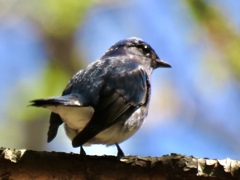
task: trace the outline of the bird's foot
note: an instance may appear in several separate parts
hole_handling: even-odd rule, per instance
[[[124,156],[124,154],[122,150],[118,144],[119,143],[114,144],[116,145],[118,151],[117,155],[117,159],[121,160],[120,159]]]
[[[80,156],[82,157],[86,157],[86,153],[82,146],[80,146]]]

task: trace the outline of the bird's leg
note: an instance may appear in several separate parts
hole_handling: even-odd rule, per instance
[[[121,159],[124,155],[123,151],[122,150],[118,144],[119,143],[115,143],[116,146],[118,151],[117,156],[118,159]]]
[[[86,157],[86,152],[84,150],[82,146],[80,146],[80,156],[84,157],[85,155]]]

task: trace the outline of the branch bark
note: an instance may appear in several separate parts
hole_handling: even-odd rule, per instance
[[[165,155],[161,157],[146,157],[128,156],[124,157],[120,160],[113,156],[87,156],[84,158],[77,154],[58,152],[40,152],[28,150],[19,150],[7,148],[1,148],[0,151],[1,155],[0,162],[0,175],[1,179],[79,179],[96,179],[100,180],[111,179],[188,179],[225,179],[229,180],[234,179],[240,179],[240,161],[228,159],[223,160],[200,158],[196,158],[192,156],[186,156],[178,154]]]

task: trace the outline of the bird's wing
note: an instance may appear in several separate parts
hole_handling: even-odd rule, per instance
[[[72,143],[73,147],[77,147],[84,144],[95,136],[102,131],[106,129],[112,125],[122,120],[128,119],[135,110],[146,103],[148,96],[148,90],[150,89],[149,80],[147,75],[145,71],[141,68],[139,64],[129,61],[129,63],[113,66],[110,72],[106,73],[105,79],[100,94],[98,104],[94,107],[95,111],[92,118],[82,131],[73,139]]]

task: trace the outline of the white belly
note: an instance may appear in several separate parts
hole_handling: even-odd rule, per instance
[[[85,144],[83,145],[99,144],[112,145],[116,143],[120,143],[124,141],[130,137],[139,129],[141,125],[135,126],[127,130],[124,129],[124,125],[119,123],[118,123],[105,130],[101,132],[93,138],[90,140]]]
[[[119,122],[116,124],[101,132],[94,137],[85,144],[83,145],[99,144],[112,145],[116,143],[120,143],[124,141],[133,135],[141,126],[144,120],[144,118],[147,116],[146,109],[147,111],[146,107],[142,107],[144,108],[140,108],[132,114],[129,118],[129,119],[124,122]]]
[[[142,108],[140,108],[131,115],[129,119],[123,122],[119,122],[115,124],[101,132],[84,144],[84,146],[88,146],[92,144],[102,144],[111,145],[113,144],[122,142],[127,139],[135,133],[141,126],[143,122],[143,121],[147,114],[145,113],[146,109],[146,107]],[[49,109],[55,113],[59,114],[60,116],[64,122],[64,127],[67,135],[71,140],[80,132],[81,132],[86,125],[90,120],[94,112],[94,110],[91,106],[87,107],[81,107],[59,106],[48,106],[47,108]]]

